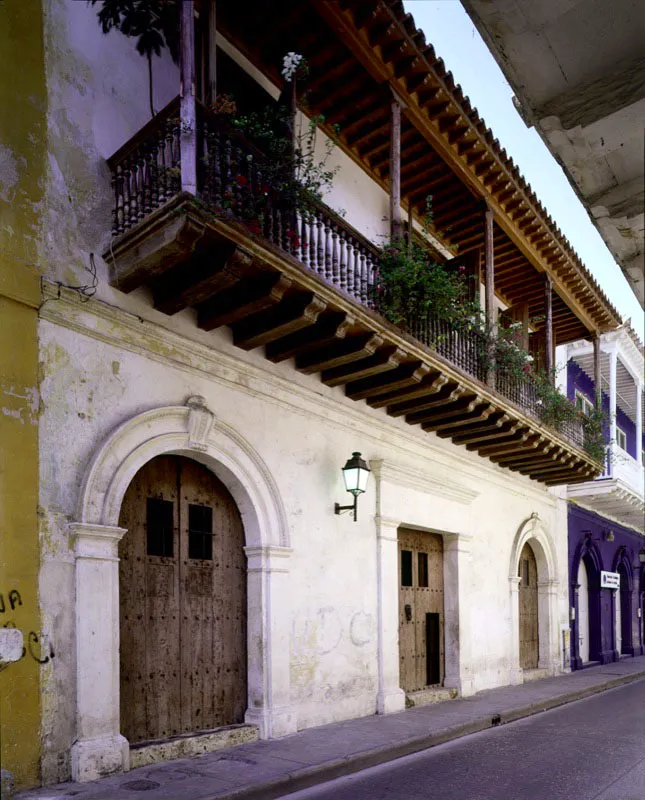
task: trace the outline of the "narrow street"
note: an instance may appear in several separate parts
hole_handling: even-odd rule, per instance
[[[453,800],[604,800],[645,800],[645,679],[496,729],[492,729],[289,796],[289,800]]]

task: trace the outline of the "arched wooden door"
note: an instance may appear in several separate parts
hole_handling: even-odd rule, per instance
[[[519,620],[520,668],[525,669],[535,669],[538,665],[539,650],[538,631],[538,604],[537,565],[534,553],[529,544],[525,544],[520,556],[519,567],[520,584],[519,589]]]
[[[583,663],[587,663],[590,658],[589,604],[589,581],[587,568],[583,558],[579,565],[577,578],[578,588],[578,647],[579,657]]]
[[[150,461],[136,474],[124,497],[119,524],[128,530],[119,545],[120,614],[121,732],[132,743],[169,737],[242,722],[247,704],[246,661],[246,563],[243,528],[238,508],[225,486],[203,465],[179,456],[160,456]]]

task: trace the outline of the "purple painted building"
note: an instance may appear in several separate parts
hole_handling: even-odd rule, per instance
[[[601,401],[607,419],[605,430],[608,453],[606,468],[598,479],[568,487],[568,547],[570,590],[571,664],[574,670],[590,664],[612,662],[622,657],[645,654],[645,518],[643,453],[645,449],[643,433],[643,347],[628,325],[602,337],[600,347]],[[565,361],[566,395],[585,412],[594,404],[596,391],[593,347],[591,343],[577,343],[562,348],[561,358]]]

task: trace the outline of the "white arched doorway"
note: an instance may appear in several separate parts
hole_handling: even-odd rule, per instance
[[[583,664],[588,663],[590,655],[589,607],[589,580],[587,568],[583,558],[581,558],[578,570],[577,578],[578,590],[578,623],[577,627],[578,639],[578,654]]]
[[[123,498],[135,474],[155,456],[173,454],[201,462],[221,481],[236,502],[243,523],[247,561],[248,669],[248,702],[245,721],[259,726],[260,737],[267,738],[294,732],[297,726],[290,704],[289,663],[289,596],[287,579],[290,548],[285,513],[275,484],[265,464],[249,444],[234,430],[217,420],[202,397],[190,397],[185,405],[154,409],[135,416],[111,433],[98,449],[86,473],[79,500],[78,521],[69,526],[74,537],[76,564],[76,608],[77,738],[72,748],[72,775],[74,780],[87,781],[129,768],[129,743],[120,731],[119,660],[119,604],[118,543],[127,531],[118,525]]]
[[[511,656],[510,683],[521,683],[524,679],[524,670],[521,665],[521,628],[524,615],[521,608],[520,587],[522,579],[523,557],[526,553],[525,547],[528,543],[535,560],[535,570],[537,574],[537,624],[538,656],[537,667],[551,674],[557,673],[559,669],[558,612],[558,573],[554,547],[550,535],[536,513],[521,525],[514,539],[511,552],[509,577],[510,591]]]

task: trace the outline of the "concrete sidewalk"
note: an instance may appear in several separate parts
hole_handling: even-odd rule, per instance
[[[144,791],[146,800],[270,800],[500,724],[507,723],[645,677],[645,656],[525,684],[486,691],[469,698],[416,708],[386,716],[371,716],[312,729],[280,739],[241,745],[230,749],[142,768],[87,784],[65,784],[18,794],[19,799],[55,800],[73,797],[79,800],[140,800]]]

